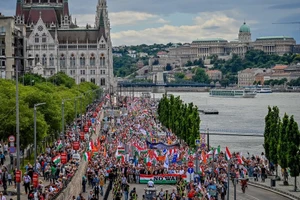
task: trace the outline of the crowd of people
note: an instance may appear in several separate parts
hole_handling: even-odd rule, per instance
[[[25,172],[22,178],[21,183],[29,200],[50,200],[59,194],[67,185],[75,174],[79,166],[82,156],[86,149],[86,140],[81,140],[80,137],[81,128],[84,124],[86,127],[88,121],[92,118],[99,103],[95,101],[86,108],[86,113],[74,120],[73,124],[68,127],[65,134],[60,136],[57,140],[46,146],[44,152],[38,155],[35,163],[27,163],[25,166]],[[13,169],[12,171],[8,170],[4,164],[7,152],[5,151],[3,155],[0,151],[1,164],[2,168],[0,172],[0,183],[3,187],[4,191],[1,197],[1,200],[5,199],[7,185],[13,185],[16,189],[16,173],[17,169]],[[89,130],[85,132],[85,137],[89,138],[94,131],[95,127],[100,124],[96,120],[95,123],[89,125]],[[33,184],[33,176],[35,171],[39,175],[39,180],[35,188]],[[66,163],[61,163],[61,154],[66,152],[67,158]],[[73,141],[79,141],[79,149],[75,150],[73,148]],[[3,150],[7,150],[6,143]]]
[[[263,154],[259,156],[243,156],[241,152],[230,153],[228,148],[221,151],[220,147],[214,148],[203,145],[195,151],[186,145],[183,141],[179,141],[173,132],[164,128],[157,119],[156,111],[158,102],[149,98],[133,98],[125,97],[121,99],[122,105],[117,114],[111,108],[113,103],[108,95],[102,102],[93,104],[87,109],[87,113],[83,117],[83,122],[79,118],[68,128],[64,137],[64,143],[62,147],[62,137],[46,149],[46,151],[38,156],[35,164],[28,163],[23,180],[25,191],[29,199],[49,200],[60,192],[75,174],[82,158],[88,161],[86,173],[82,178],[81,194],[72,198],[78,200],[86,200],[83,194],[88,193],[88,200],[94,200],[105,194],[105,183],[113,181],[113,189],[110,194],[114,200],[124,199],[129,200],[135,200],[139,199],[136,188],[130,189],[130,183],[141,183],[141,176],[152,177],[168,174],[177,178],[171,183],[176,185],[176,189],[171,191],[160,189],[154,199],[167,200],[187,199],[192,200],[211,200],[220,198],[224,200],[226,195],[229,181],[239,180],[243,183],[250,177],[264,181],[267,174],[272,173],[272,167]],[[96,120],[83,139],[79,137],[81,124],[86,122],[93,116],[96,108],[102,122]],[[46,181],[50,181],[50,185],[45,185],[40,180],[37,193],[32,186],[33,172],[35,167],[40,176]],[[63,151],[67,153],[67,164],[55,160]],[[10,183],[14,182],[13,175],[6,176],[5,168],[2,172],[2,178]],[[80,150],[73,150],[73,141],[80,141]],[[191,161],[195,170],[191,175],[187,172]],[[97,133],[94,128],[97,125],[102,126]],[[199,167],[194,164],[196,159],[199,159]],[[157,181],[151,179],[154,187]],[[95,133],[95,138],[90,136]],[[157,146],[152,144],[161,143]],[[139,198],[146,198],[144,195]]]
[[[160,191],[156,199],[163,199],[208,199],[225,198],[228,186],[228,180],[232,181],[236,180],[244,184],[249,177],[255,177],[255,181],[260,177],[263,181],[267,174],[271,173],[269,163],[263,154],[259,156],[242,156],[242,153],[236,152],[231,155],[228,147],[221,152],[220,147],[214,148],[212,147],[202,146],[196,151],[190,148],[182,141],[180,146],[176,145],[179,141],[176,136],[170,130],[166,130],[159,122],[156,115],[157,101],[147,98],[127,98],[123,99],[123,106],[120,110],[120,114],[114,115],[109,108],[111,103],[108,99],[102,109],[104,116],[102,127],[98,140],[102,138],[100,147],[95,155],[91,156],[89,165],[86,176],[92,192],[96,196],[95,190],[100,176],[105,177],[105,181],[111,178],[111,172],[115,170],[120,174],[118,180],[115,184],[112,194],[114,199],[137,199],[130,195],[129,183],[140,183],[140,179],[141,175],[148,175],[158,176],[164,174],[175,175],[177,180],[176,190],[170,191]],[[199,159],[199,167],[191,178],[187,178],[188,163],[191,162],[195,163],[195,159]],[[163,146],[154,149],[149,146],[146,141],[156,143],[163,143]],[[230,158],[225,157],[228,152],[230,154]],[[98,141],[92,141],[97,145]]]

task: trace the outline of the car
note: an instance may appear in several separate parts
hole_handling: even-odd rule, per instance
[[[152,199],[156,198],[157,195],[156,194],[157,189],[154,187],[146,187],[148,188],[144,188],[145,192],[145,198],[142,200],[154,200]]]

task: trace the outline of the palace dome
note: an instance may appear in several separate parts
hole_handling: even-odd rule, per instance
[[[240,26],[239,32],[248,33],[250,33],[250,28],[246,23],[245,21],[241,27]]]

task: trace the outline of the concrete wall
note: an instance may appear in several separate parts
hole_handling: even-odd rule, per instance
[[[72,199],[72,195],[73,196],[77,197],[82,190],[82,177],[85,173],[88,165],[88,162],[87,162],[82,159],[78,169],[76,173],[71,181],[68,185],[56,199],[57,200],[61,200]]]
[[[82,156],[82,158],[79,167],[73,178],[66,188],[62,191],[60,195],[55,199],[58,200],[67,200],[72,199],[72,195],[73,196],[77,197],[82,191],[82,177],[86,172],[88,164],[88,163],[86,160],[85,162]],[[97,137],[100,131],[101,127],[101,123],[104,116],[104,112],[100,111],[102,112],[99,112],[97,117],[100,122],[100,124],[98,125],[96,125],[96,134],[94,134],[90,137],[93,139],[94,142]]]

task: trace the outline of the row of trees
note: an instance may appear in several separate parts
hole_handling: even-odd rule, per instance
[[[193,103],[185,104],[182,101],[179,96],[175,97],[171,94],[169,97],[165,94],[160,101],[158,107],[158,113],[159,119],[162,124],[173,132],[179,139],[183,139],[190,147],[195,147],[195,139],[200,138],[200,118],[197,106],[194,106]]]
[[[290,169],[290,173],[292,177],[295,177],[295,190],[296,188],[296,178],[300,173],[300,134],[297,122],[296,123],[293,116],[289,117],[286,113],[281,121],[278,107],[272,107],[274,108],[268,107],[268,113],[265,118],[264,144],[266,156],[269,160],[271,162],[276,166],[279,164],[284,170]],[[276,168],[276,176],[277,174],[277,166]],[[285,184],[287,183],[285,179]]]
[[[77,113],[83,113],[87,105],[91,103],[101,92],[98,86],[92,83],[86,82],[76,85],[75,80],[62,73],[60,73],[46,80],[38,75],[28,74],[20,78],[19,92],[20,130],[20,135],[21,147],[22,149],[33,143],[33,110],[34,104],[45,102],[46,104],[37,108],[37,140],[39,144],[44,138],[49,137],[58,136],[59,132],[61,129],[62,116],[61,105],[63,99],[70,99],[63,104],[65,104],[64,113],[66,124],[72,122],[75,116],[75,97],[83,96],[82,98],[77,100]],[[14,81],[0,79],[0,138],[3,138],[5,142],[9,135],[15,135],[16,127],[16,112],[15,103],[16,87]],[[85,92],[93,90],[95,92]]]

